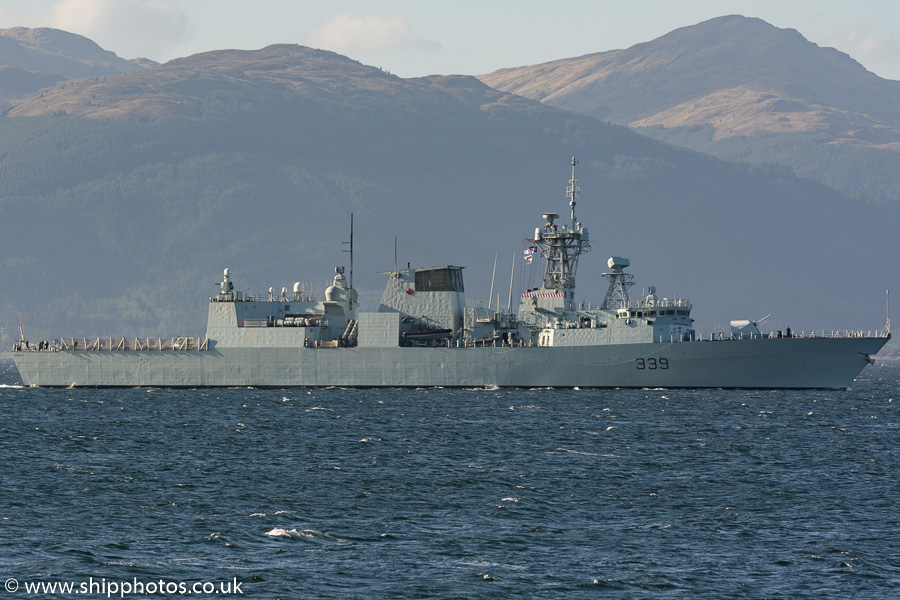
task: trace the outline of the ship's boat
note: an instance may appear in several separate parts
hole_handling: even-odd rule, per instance
[[[462,267],[450,265],[389,271],[382,299],[376,312],[361,312],[352,281],[352,250],[349,281],[340,266],[321,300],[297,283],[290,298],[285,288],[277,298],[271,288],[267,299],[236,291],[226,268],[218,294],[210,299],[206,338],[60,338],[49,344],[19,343],[12,354],[25,386],[141,386],[168,387],[267,386],[621,387],[738,388],[846,388],[890,338],[889,325],[875,333],[852,332],[821,334],[786,332],[763,334],[753,320],[734,320],[730,332],[704,337],[695,332],[689,300],[658,297],[655,288],[638,300],[628,294],[634,282],[629,259],[613,256],[607,262],[608,291],[599,306],[586,306],[575,301],[575,280],[579,258],[591,250],[588,230],[576,219],[577,184],[574,159],[567,193],[571,213],[568,223],[561,223],[558,213],[544,213],[543,222],[526,241],[525,260],[540,259],[544,266],[542,285],[522,293],[516,314],[466,305]]]

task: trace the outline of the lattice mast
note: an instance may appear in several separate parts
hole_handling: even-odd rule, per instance
[[[575,175],[575,168],[578,163],[577,158],[572,157],[572,176],[566,191],[571,211],[571,225],[559,225],[555,222],[560,216],[556,213],[546,213],[542,216],[547,221],[543,228],[536,229],[534,239],[528,240],[538,247],[545,260],[545,269],[543,279],[543,288],[549,290],[554,290],[565,293],[568,301],[574,298],[575,279],[579,255],[590,251],[588,231],[577,220],[575,212],[576,202],[580,192]]]
[[[630,265],[630,260],[619,257],[611,257],[607,263],[611,271],[602,274],[609,282],[609,286],[603,302],[600,308],[610,310],[616,310],[620,308],[626,308],[630,306],[630,301],[628,289],[634,285],[634,276],[629,273],[625,273],[624,269]]]

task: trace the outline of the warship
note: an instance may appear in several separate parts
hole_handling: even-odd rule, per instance
[[[637,300],[628,294],[634,282],[629,259],[613,256],[607,262],[608,291],[597,307],[575,302],[576,272],[580,256],[591,250],[588,229],[575,217],[578,192],[574,160],[567,190],[571,217],[565,224],[556,213],[546,213],[523,252],[526,262],[537,258],[544,266],[541,286],[522,292],[517,312],[466,305],[462,267],[450,265],[389,270],[382,300],[376,312],[359,312],[358,294],[352,285],[352,218],[349,280],[339,266],[322,299],[313,297],[307,286],[295,283],[291,294],[284,287],[279,296],[271,287],[266,298],[235,290],[230,270],[226,268],[217,294],[209,300],[206,337],[61,339],[34,345],[22,339],[12,354],[24,385],[58,387],[329,387],[728,388],[813,388],[846,389],[890,338],[889,325],[877,332],[761,333],[757,321],[731,321],[731,331],[703,337],[694,330],[690,301],[658,297],[654,286]]]

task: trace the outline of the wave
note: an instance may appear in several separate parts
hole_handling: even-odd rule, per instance
[[[290,514],[290,512],[286,510],[278,510],[273,513],[269,513],[259,512],[250,514],[249,517],[261,517],[263,518],[271,516],[275,516],[283,514]]]
[[[292,529],[288,530],[276,527],[264,534],[273,537],[283,538],[300,541],[311,541],[334,542],[341,543],[345,541],[330,534],[309,529],[303,530]]]

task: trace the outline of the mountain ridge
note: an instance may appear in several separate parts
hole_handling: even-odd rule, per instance
[[[655,40],[627,48],[526,67],[503,69],[478,77],[493,87],[604,120],[634,126],[661,125],[671,127],[709,123],[715,127],[717,136],[752,135],[772,132],[830,130],[836,137],[859,143],[879,143],[888,129],[892,139],[900,140],[900,83],[879,78],[846,54],[832,48],[822,48],[806,40],[798,31],[775,28],[759,19],[731,15],[675,30]],[[698,105],[706,106],[711,114],[696,116]],[[805,113],[805,119],[796,118],[798,113]]]
[[[353,104],[372,110],[375,105],[366,107],[366,102],[380,102],[380,108],[392,111],[391,102],[403,105],[432,101],[425,90],[440,81],[448,93],[462,99],[464,90],[478,86],[482,95],[490,91],[497,97],[504,96],[506,104],[518,102],[517,97],[496,92],[475,78],[468,76],[441,76],[403,79],[332,52],[287,44],[274,44],[259,50],[226,50],[206,52],[178,59],[135,73],[96,80],[69,82],[59,89],[45,91],[39,98],[29,98],[9,111],[7,117],[18,117],[63,114],[74,117],[123,119],[145,117],[174,117],[203,118],[203,105],[208,103],[211,94],[232,93],[251,103],[254,98],[263,99],[268,88],[278,88],[278,96],[291,101],[314,96],[325,102],[337,104]]]
[[[54,28],[38,28],[12,27],[0,30],[0,109],[7,109],[22,99],[45,89],[52,90],[55,85],[65,80],[102,77],[136,71],[157,64],[146,59],[125,60],[114,53],[103,49],[89,38]]]
[[[13,27],[0,30],[0,64],[18,67],[28,71],[62,75],[67,79],[95,77],[132,72],[154,63],[145,59],[128,60],[119,57],[113,52],[105,50],[87,37],[52,28],[37,28]]]
[[[500,70],[478,77],[494,87],[581,114],[630,127],[648,137],[731,161],[744,161],[754,165],[777,164],[791,169],[799,176],[816,180],[857,201],[879,205],[900,205],[900,82],[883,79],[868,71],[845,53],[809,42],[797,30],[777,28],[759,19],[732,15],[681,28],[656,39],[627,48],[529,66]]]

